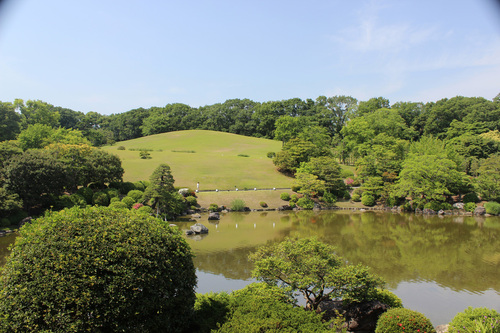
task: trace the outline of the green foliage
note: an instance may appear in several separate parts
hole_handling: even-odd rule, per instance
[[[197,204],[197,198],[193,196],[189,195],[190,196],[185,197],[185,199],[189,206],[196,206]]]
[[[296,175],[296,179],[294,185],[300,188],[298,192],[308,197],[314,197],[325,192],[326,188],[325,185],[325,181],[321,180],[315,175],[309,173],[303,172],[298,172]]]
[[[135,189],[140,191],[143,192],[144,192],[147,186],[145,185],[143,181],[138,181],[133,183],[135,187]]]
[[[236,199],[231,202],[231,206],[230,207],[232,211],[244,211],[245,207],[245,202],[241,199]]]
[[[132,190],[127,193],[127,196],[132,198],[134,201],[135,202],[141,202],[144,194],[144,192],[139,190]]]
[[[137,212],[141,214],[150,215],[153,213],[153,209],[149,206],[142,206],[137,209]]]
[[[15,111],[15,107],[12,103],[0,102],[0,119],[3,119],[0,123],[0,141],[9,140],[14,140],[20,131],[20,127],[21,119],[20,115]]]
[[[486,210],[486,213],[493,215],[500,215],[500,203],[494,202],[494,201],[492,202],[487,202],[484,206]]]
[[[314,201],[307,197],[303,197],[297,200],[296,205],[303,209],[309,210],[314,208]]]
[[[79,194],[75,193],[71,195],[70,194],[70,199],[73,204],[73,206],[76,206],[82,208],[86,207],[87,203],[87,202],[83,196]]]
[[[104,192],[98,192],[94,193],[92,201],[93,204],[99,206],[108,206],[109,204],[109,199],[106,193]]]
[[[21,228],[20,235],[0,277],[0,332],[33,331],[78,332],[148,332],[157,331],[182,332],[189,320],[195,300],[194,288],[196,284],[195,270],[190,249],[180,232],[157,219],[137,214],[133,211],[99,207],[92,207],[84,209],[73,208],[49,214]]]
[[[212,203],[212,204],[209,205],[209,211],[214,212],[218,212],[219,210],[219,208],[217,204]]]
[[[213,330],[217,329],[219,325],[225,322],[230,309],[230,296],[225,292],[216,293],[210,292],[206,294],[196,294],[196,300],[194,306],[193,324],[189,331],[203,333],[209,333]]]
[[[110,199],[121,196],[118,190],[113,188],[106,188],[104,191],[108,196]]]
[[[332,193],[327,192],[323,194],[322,201],[326,203],[331,205],[336,203],[337,199]]]
[[[253,283],[240,290],[234,291],[230,296],[229,301],[229,311],[227,321],[225,321],[217,332],[247,332],[251,333],[268,332],[329,332],[328,323],[322,322],[321,315],[311,311],[307,311],[302,308],[296,307],[292,304],[287,294],[282,289],[262,283]],[[219,318],[226,308],[224,302],[219,307]]]
[[[463,196],[463,203],[476,203],[480,202],[480,200],[475,192],[471,192]]]
[[[291,198],[289,193],[288,192],[284,192],[280,194],[280,199],[284,200],[285,201],[289,201]]]
[[[494,155],[482,161],[478,170],[479,175],[477,178],[476,186],[483,199],[484,200],[488,200],[500,202],[500,155]]]
[[[0,227],[7,227],[11,225],[11,221],[7,218],[6,217],[2,217],[0,220]]]
[[[139,154],[141,159],[151,159],[151,154],[147,151],[140,151]]]
[[[361,195],[357,193],[353,193],[352,197],[351,195],[351,200],[355,202],[360,202],[361,200]]]
[[[464,206],[464,210],[468,212],[474,212],[474,211],[477,207],[476,203],[472,202],[466,202]]]
[[[110,208],[119,209],[130,209],[129,205],[126,203],[122,201],[112,201],[109,206]]]
[[[125,195],[132,190],[135,190],[136,188],[133,182],[123,182],[115,183],[113,182],[109,184],[111,187],[116,188],[120,191],[120,193]]]
[[[452,205],[446,202],[438,201],[432,201],[428,202],[422,207],[426,209],[431,209],[437,212],[441,210],[450,210],[453,208]]]
[[[125,150],[127,149],[123,146],[119,146],[118,148],[117,146],[117,150]]]
[[[184,204],[184,200],[183,196],[176,192],[174,186],[174,179],[171,173],[170,167],[166,164],[160,164],[153,173],[150,178],[150,184],[144,193],[143,201],[150,204],[155,211],[168,217],[173,217],[181,214],[185,207]]]
[[[363,192],[362,196],[361,197],[361,203],[366,206],[370,206],[370,207],[375,205],[375,199],[373,195],[369,192]]]
[[[268,207],[267,203],[262,201],[259,203],[260,206],[264,208]]]
[[[241,157],[249,157],[249,155],[245,154],[239,154],[236,156]]]
[[[91,204],[93,203],[92,200],[94,192],[90,188],[86,187],[82,187],[78,189],[76,193],[80,195],[86,200],[87,204]]]
[[[64,193],[65,189],[74,186],[65,164],[58,160],[48,152],[39,150],[30,150],[20,155],[16,155],[11,158],[4,170],[6,180],[5,181],[6,188],[9,193],[16,193],[23,202],[26,210],[30,209],[34,204],[40,204],[42,195],[52,195],[56,197]]]
[[[335,248],[323,243],[314,238],[306,238],[300,239],[286,238],[280,243],[276,243],[261,247],[248,257],[256,264],[251,276],[266,282],[290,288],[293,290],[301,292],[310,308],[316,310],[320,302],[329,299],[341,299],[346,302],[360,302],[368,299],[370,295],[374,293],[374,288],[381,287],[383,283],[381,279],[369,273],[367,267],[346,265],[343,259],[335,254]]]
[[[110,203],[117,202],[121,202],[121,199],[118,197],[113,197],[111,198],[110,199]]]
[[[396,295],[387,289],[375,288],[373,293],[369,296],[367,300],[377,300],[384,304],[385,304],[392,308],[403,308],[403,304],[401,299]]]
[[[412,310],[401,308],[393,308],[384,313],[379,317],[375,333],[387,333],[406,332],[415,333],[420,332],[425,333],[434,333],[436,332],[430,320],[420,313]]]
[[[272,159],[272,158],[276,157],[276,153],[274,152],[268,152],[267,155],[267,157]]]
[[[22,208],[22,201],[20,200],[18,195],[14,193],[10,193],[4,188],[0,187],[0,212],[1,216],[6,216],[19,210]]]
[[[125,196],[127,197],[122,198],[121,202],[125,204],[129,210],[130,209],[131,209],[133,205],[136,201],[131,197]]]
[[[448,331],[449,333],[472,332],[500,333],[500,313],[494,310],[483,307],[481,308],[475,308],[469,307],[455,316],[450,323]]]

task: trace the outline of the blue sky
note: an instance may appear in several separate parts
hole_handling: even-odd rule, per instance
[[[500,5],[495,0],[408,0],[352,1],[322,0],[296,1],[292,0],[214,1],[93,0],[79,1],[57,0],[6,0],[0,8],[0,101],[12,101],[16,98],[41,100],[78,111],[95,111],[103,114],[120,113],[138,107],[162,106],[176,102],[185,103],[194,107],[213,104],[234,98],[247,98],[260,102],[298,97],[315,99],[319,96],[349,95],[361,100],[382,96],[394,103],[400,101],[431,101],[458,96],[480,96],[491,99],[500,93]]]

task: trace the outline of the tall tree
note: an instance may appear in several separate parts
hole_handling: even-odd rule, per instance
[[[147,188],[144,194],[144,202],[149,202],[152,208],[156,210],[156,215],[165,214],[171,216],[175,216],[182,212],[182,208],[183,200],[174,188],[174,179],[171,173],[170,167],[166,164],[160,164],[153,172],[150,178],[150,184]]]
[[[5,102],[0,102],[0,141],[9,140],[14,140],[20,131],[21,119],[20,115],[16,112],[13,104]]]
[[[21,99],[15,99],[14,106],[20,111],[21,115],[22,128],[24,129],[28,127],[29,125],[40,124],[46,125],[55,128],[59,126],[60,113],[55,110],[53,105],[47,103],[39,100],[29,100],[25,102]]]
[[[350,96],[336,96],[330,97],[320,96],[316,99],[315,112],[315,117],[318,121],[319,125],[326,128],[329,132],[330,136],[339,135],[341,130],[348,120],[350,116],[357,108],[357,100]]]

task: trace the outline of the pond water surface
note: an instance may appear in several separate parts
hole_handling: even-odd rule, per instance
[[[198,292],[237,290],[254,281],[251,277],[252,264],[247,261],[248,254],[268,242],[278,242],[287,236],[307,237],[316,236],[323,241],[336,246],[338,254],[354,264],[360,263],[371,267],[371,271],[384,278],[388,288],[401,298],[405,307],[424,313],[436,325],[448,323],[455,315],[469,306],[493,308],[500,312],[500,217],[428,216],[381,212],[321,211],[301,211],[297,212],[270,212],[230,213],[222,216],[218,223],[209,223],[206,216],[202,216],[201,222],[209,228],[209,235],[186,237],[196,255],[194,260],[198,271]],[[175,223],[182,229],[188,229],[194,222]]]
[[[354,264],[360,263],[371,267],[372,271],[385,279],[388,288],[401,298],[405,307],[424,313],[436,325],[448,323],[455,315],[469,306],[493,308],[500,312],[500,217],[427,216],[381,212],[322,211],[230,213],[223,215],[218,223],[210,223],[204,214],[199,221],[209,228],[209,235],[185,236],[196,256],[194,260],[197,268],[198,282],[197,292],[204,293],[239,289],[254,281],[251,277],[252,264],[247,261],[248,254],[267,242],[278,242],[287,236],[307,237],[316,236],[321,240],[336,246],[338,254]],[[0,237],[0,266],[4,264],[7,245],[13,241],[14,236]],[[174,222],[183,230],[187,230],[195,222]]]

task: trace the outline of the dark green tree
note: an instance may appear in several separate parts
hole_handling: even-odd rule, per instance
[[[284,241],[259,248],[256,252],[250,255],[250,260],[255,263],[255,268],[252,273],[253,277],[268,283],[290,288],[294,291],[299,291],[304,297],[309,309],[315,310],[322,301],[330,299],[341,299],[347,302],[360,302],[366,299],[375,292],[375,288],[382,286],[384,282],[379,278],[369,273],[367,267],[347,265],[342,258],[335,255],[335,249],[331,246],[321,242],[314,238],[295,239],[287,237]]]
[[[20,115],[16,112],[13,104],[5,102],[0,102],[0,141],[8,140],[12,140],[16,138],[16,137],[20,132],[21,119]]]
[[[184,200],[180,194],[175,191],[174,185],[174,179],[171,173],[170,167],[166,164],[160,164],[155,170],[150,177],[150,185],[146,188],[143,199],[145,203],[149,203],[155,211],[157,216],[161,214],[171,217],[178,215],[185,209]]]
[[[42,200],[42,196],[52,195],[57,196],[61,195],[65,189],[72,187],[72,181],[68,174],[67,166],[47,151],[39,150],[29,150],[20,155],[13,156],[9,161],[5,168],[5,185],[8,191],[12,193],[16,193],[23,201],[25,210],[28,210],[36,204],[40,204]]]
[[[0,278],[0,331],[7,332],[35,331],[58,332],[180,332],[189,324],[195,298],[196,275],[189,246],[177,230],[152,217],[127,210],[117,210],[105,207],[74,208],[48,214],[23,227]]]

